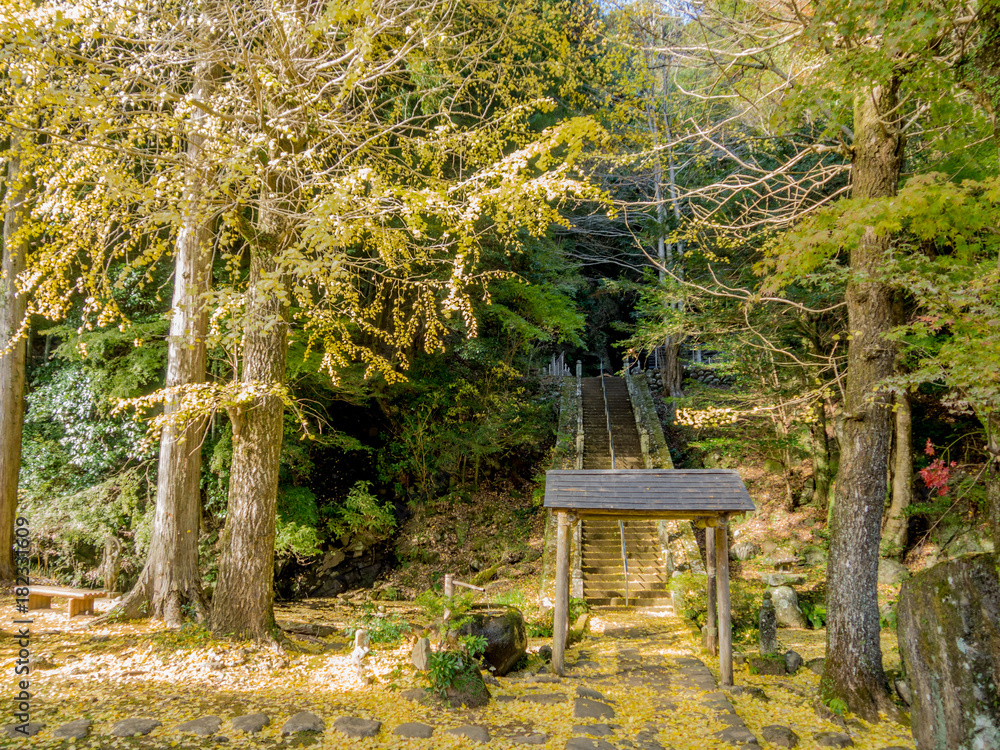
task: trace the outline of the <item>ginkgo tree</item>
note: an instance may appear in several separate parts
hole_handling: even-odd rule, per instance
[[[215,226],[210,245],[225,266],[213,289],[191,295],[182,303],[209,313],[208,344],[226,351],[232,377],[225,381],[174,385],[133,405],[170,404],[151,424],[179,435],[210,413],[225,410],[233,423],[234,444],[229,501],[211,617],[214,632],[266,640],[276,637],[271,606],[278,465],[284,410],[294,405],[283,382],[288,336],[298,336],[322,355],[322,368],[335,378],[350,361],[364,361],[371,376],[397,379],[412,348],[440,349],[452,316],[469,336],[477,331],[470,294],[487,291],[478,253],[483,236],[516,250],[521,236],[548,232],[562,202],[597,197],[573,171],[574,157],[599,131],[589,119],[572,119],[544,131],[532,126],[532,118],[553,108],[543,95],[547,74],[536,58],[543,39],[526,3],[456,2],[449,0],[292,5],[260,0],[253,2],[155,3],[137,7],[76,6],[76,29],[87,39],[85,64],[112,95],[85,94],[103,116],[58,134],[80,166],[45,181],[35,219],[60,225],[32,279],[37,298],[55,297],[64,289],[87,291],[86,325],[127,324],[112,299],[105,269],[113,258],[146,272],[168,256],[186,211],[195,206],[200,227]],[[190,194],[192,159],[178,158],[177,135],[197,120],[197,165],[206,175],[195,198]],[[123,224],[135,229],[126,241],[108,242]],[[178,274],[174,284],[199,287]],[[213,71],[213,84],[205,87],[205,71]]]

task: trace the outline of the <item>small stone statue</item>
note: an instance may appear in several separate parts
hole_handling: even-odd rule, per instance
[[[759,618],[759,647],[761,656],[777,655],[777,632],[776,615],[772,600],[770,591],[765,591]]]
[[[365,674],[363,664],[363,662],[370,650],[369,642],[369,637],[365,629],[361,628],[355,632],[354,648],[351,655],[351,659],[359,677],[364,678]]]

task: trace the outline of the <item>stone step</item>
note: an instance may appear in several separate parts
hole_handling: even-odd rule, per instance
[[[591,577],[584,580],[584,589],[591,588],[619,588],[623,587],[625,582],[621,570],[616,574],[606,574],[596,577]],[[643,588],[663,588],[668,586],[668,580],[660,579],[639,574],[633,574],[630,570],[629,581],[630,586],[634,585]]]
[[[583,564],[612,564],[616,559],[619,563],[622,559],[621,548],[608,547],[596,550],[584,550],[582,557]],[[642,563],[660,565],[662,561],[659,551],[639,551],[629,548],[627,554],[626,560]]]
[[[638,599],[630,595],[629,601],[632,608],[637,607],[645,608],[654,607],[672,607],[672,599],[669,597],[662,597]],[[619,596],[602,596],[590,598],[586,598],[587,604],[594,607],[623,607],[625,601],[624,592]],[[611,604],[614,600],[615,604]]]
[[[620,602],[612,606],[610,598],[601,598],[587,601],[590,607],[597,608],[604,612],[628,611],[636,609],[673,612],[673,604],[672,599],[666,598],[643,600],[638,603],[630,598],[630,607],[624,607],[624,599],[623,596]]]

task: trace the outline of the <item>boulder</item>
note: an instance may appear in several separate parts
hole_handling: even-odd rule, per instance
[[[815,546],[806,546],[801,552],[803,563],[807,566],[812,567],[826,565],[828,558],[826,551],[819,547]]]
[[[382,725],[380,721],[372,720],[367,720],[362,718],[350,716],[343,716],[336,719],[334,723],[335,729],[349,737],[356,738],[367,738],[376,736],[381,729]]]
[[[464,725],[447,730],[447,734],[458,736],[479,743],[489,743],[491,738],[490,734],[484,727],[473,725]]]
[[[478,666],[473,663],[466,663],[465,668],[456,674],[452,685],[445,690],[444,700],[452,707],[457,708],[466,707],[475,708],[487,705],[491,697]]]
[[[784,656],[773,655],[750,656],[748,660],[752,672],[760,675],[779,676],[784,676],[786,672],[785,660]]]
[[[777,623],[779,627],[806,628],[806,623],[804,617],[799,607],[796,592],[789,586],[779,586],[771,589],[771,598],[774,606]]]
[[[480,614],[474,614],[461,630],[462,635],[476,635],[485,637],[487,644],[483,657],[497,676],[506,675],[527,651],[527,635],[523,616],[520,611],[510,608],[500,615],[491,616]]]
[[[912,732],[919,750],[974,750],[1000,747],[1000,584],[993,555],[977,555],[939,564],[914,576],[902,585],[898,607],[897,631],[901,654],[911,694]]]
[[[910,572],[905,566],[894,560],[890,559],[880,559],[878,567],[878,583],[884,585],[899,584],[906,580],[910,577]]]
[[[311,712],[305,711],[301,711],[290,717],[284,724],[281,731],[282,736],[289,736],[294,735],[300,732],[323,732],[325,729],[325,722],[319,717]]]
[[[803,664],[802,656],[793,650],[788,650],[785,654],[784,659],[787,673],[794,675]]]
[[[761,734],[765,741],[773,745],[784,748],[795,748],[799,743],[799,736],[792,730],[788,727],[780,725],[769,725],[762,727]]]

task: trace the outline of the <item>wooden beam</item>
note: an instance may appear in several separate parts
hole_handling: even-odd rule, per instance
[[[731,608],[729,577],[728,523],[724,521],[715,530],[715,541],[717,576],[720,675],[720,681],[723,686],[733,686],[733,668]]]
[[[556,571],[553,634],[552,663],[553,673],[561,676],[564,670],[568,623],[570,534],[570,521],[568,512],[563,511],[557,512]]]
[[[705,646],[712,655],[716,655],[718,646],[717,637],[718,633],[717,610],[717,593],[716,589],[717,583],[716,556],[716,527],[706,527],[705,546],[706,550],[707,594],[707,613]]]

